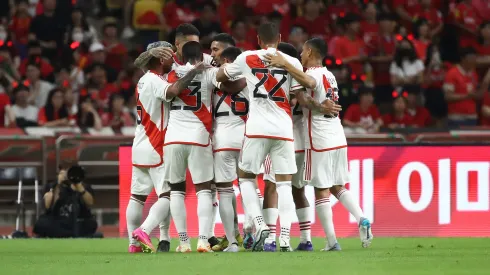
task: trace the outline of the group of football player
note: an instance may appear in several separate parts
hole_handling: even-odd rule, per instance
[[[304,44],[300,57],[294,46],[282,42],[278,29],[273,23],[264,23],[258,29],[258,42],[260,50],[242,52],[228,33],[215,35],[211,44],[211,55],[203,53],[199,40],[199,31],[191,24],[182,24],[176,30],[175,46],[163,41],[152,43],[135,61],[135,65],[146,72],[136,85],[138,120],[132,150],[132,173],[131,196],[126,212],[130,253],[144,252],[170,251],[169,225],[172,217],[179,237],[177,252],[192,252],[188,234],[185,199],[186,191],[186,170],[190,172],[196,193],[199,232],[197,252],[238,252],[242,246],[253,251],[276,251],[276,223],[280,218],[279,251],[292,251],[290,243],[290,228],[296,214],[301,234],[297,251],[312,251],[311,232],[311,209],[304,191],[306,185],[313,186],[315,191],[315,207],[327,239],[324,251],[336,251],[341,249],[335,234],[329,196],[334,195],[357,220],[362,247],[368,247],[373,239],[370,221],[365,217],[357,201],[344,186],[349,180],[346,138],[339,118],[338,91],[335,76],[321,64],[327,51],[324,39],[312,38]],[[236,198],[233,182],[238,179],[245,217],[242,236],[238,224]],[[146,219],[142,222],[143,208],[147,197],[154,189],[159,198],[152,206]],[[215,219],[218,209],[226,236],[219,240],[214,236]],[[156,250],[149,235],[158,225],[160,229],[160,241]],[[265,185],[262,198],[256,179],[262,173]]]

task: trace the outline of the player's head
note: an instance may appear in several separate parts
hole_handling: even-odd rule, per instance
[[[278,50],[292,57],[297,58],[298,58],[298,52],[296,48],[291,44],[283,42],[282,42],[278,44],[277,49]]]
[[[231,63],[235,61],[235,60],[242,52],[239,48],[235,47],[229,47],[222,51],[220,58],[220,63],[222,64]]]
[[[167,73],[171,71],[173,60],[172,58],[166,59],[160,59],[153,57],[152,56],[148,62],[147,68],[151,70],[156,70],[160,68],[161,67],[163,73]],[[149,51],[154,48],[163,47],[172,48],[172,44],[169,43],[165,41],[160,41],[149,44],[147,47],[147,51]]]
[[[185,43],[190,41],[194,41],[199,42],[199,38],[200,34],[199,30],[193,25],[188,23],[185,23],[178,26],[175,31],[175,45],[177,49],[177,54],[181,56],[182,56],[182,48]]]
[[[262,49],[265,49],[269,47],[277,48],[277,46],[281,41],[281,36],[278,28],[275,24],[267,22],[260,25],[258,29],[258,43]]]
[[[199,42],[194,41],[190,41],[186,43],[185,43],[183,47],[182,48],[182,54],[183,62],[186,63],[195,64],[201,61],[202,59],[202,48]]]
[[[234,47],[235,46],[235,42],[232,36],[226,33],[221,33],[214,36],[214,37],[211,44],[211,55],[216,63],[219,63],[216,65],[221,65],[220,61],[220,57],[223,51],[228,48],[230,47]]]
[[[327,53],[327,46],[324,40],[320,38],[313,38],[306,41],[303,48],[301,55],[301,61],[303,66],[306,67],[315,66],[322,61],[325,57]]]

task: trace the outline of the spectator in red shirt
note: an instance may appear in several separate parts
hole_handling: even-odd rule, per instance
[[[79,102],[77,118],[77,123],[79,127],[84,128],[93,128],[96,130],[101,130],[103,126],[101,118],[98,113],[95,106],[97,104],[94,99],[93,100],[91,96],[88,95],[79,97]]]
[[[396,129],[401,128],[410,127],[414,126],[413,120],[411,116],[407,113],[407,107],[406,96],[408,96],[407,92],[402,90],[398,91],[393,91],[393,99],[392,108],[391,112],[383,116],[383,122],[385,126],[390,129]]]
[[[432,123],[431,117],[429,111],[424,107],[419,105],[420,97],[420,92],[418,91],[419,87],[406,87],[406,104],[407,112],[410,117],[412,121],[412,127],[429,127]]]
[[[62,89],[58,88],[53,88],[49,93],[46,105],[39,110],[38,119],[38,124],[47,127],[65,127],[70,126],[70,122],[69,118],[68,111],[64,102],[64,97]]]
[[[15,115],[12,109],[9,96],[8,95],[4,93],[0,93],[0,128],[5,127],[5,125],[14,126],[15,128],[15,121],[16,123]]]
[[[417,20],[414,24],[414,37],[413,42],[417,55],[421,60],[425,60],[426,59],[426,55],[427,49],[431,42],[430,29],[430,28],[429,24],[427,20],[423,18]]]
[[[442,14],[433,4],[431,0],[421,0],[418,11],[414,14],[414,21],[424,18],[423,19],[427,20],[430,27],[430,38],[440,34],[442,32],[443,26]]]
[[[19,67],[19,72],[22,77],[26,76],[27,64],[34,62],[38,63],[41,71],[41,78],[50,80],[53,79],[53,74],[54,70],[53,66],[49,62],[49,61],[45,59],[41,56],[42,50],[40,43],[37,41],[30,41],[27,46],[27,57],[21,63]]]
[[[360,33],[363,40],[365,44],[369,47],[373,45],[370,43],[375,43],[375,40],[379,32],[379,25],[377,19],[377,11],[376,4],[372,2],[368,2],[364,8],[363,17],[363,21],[361,21],[361,29]]]
[[[330,15],[330,18],[331,22],[334,22],[339,18],[345,17],[348,13],[355,13],[356,15],[360,15],[359,7],[355,0],[335,0],[332,4],[327,7],[326,14]]]
[[[351,104],[347,109],[342,121],[344,126],[344,130],[346,130],[346,133],[374,133],[378,132],[380,127],[383,123],[381,116],[377,108],[374,104],[373,90],[366,88],[363,89],[361,89],[359,96],[359,104]]]
[[[490,19],[490,1],[486,0],[472,0],[472,4],[475,8],[479,16],[482,20],[489,21]]]
[[[192,9],[191,5],[191,1],[181,0],[176,0],[166,4],[163,11],[164,17],[166,21],[167,25],[174,29],[179,25],[183,23],[190,23],[195,20],[198,16]]]
[[[304,3],[304,12],[303,16],[296,18],[293,24],[295,25],[302,26],[307,32],[311,36],[318,37],[322,38],[326,40],[329,35],[330,31],[328,27],[328,18],[322,16],[321,11],[321,1],[317,0],[306,0]]]
[[[486,70],[486,68],[490,67],[490,20],[481,24],[479,30],[479,36],[478,43],[475,44],[475,48],[476,48],[478,56],[477,61],[478,68],[483,69],[479,72],[482,77]]]
[[[341,59],[343,63],[347,64],[351,67],[353,74],[358,75],[356,76],[363,75],[364,70],[363,67],[363,63],[366,59],[366,55],[363,41],[359,38],[360,24],[360,18],[357,14],[349,13],[341,20],[345,26],[345,35],[333,41],[333,49],[330,49],[330,53],[337,59]]]
[[[417,12],[419,8],[419,1],[417,0],[393,0],[393,8],[396,13],[402,21],[404,25],[408,28],[410,28],[412,23],[412,21]]]
[[[383,13],[379,17],[379,32],[373,39],[369,46],[369,53],[370,57],[369,60],[373,69],[374,81],[376,88],[376,100],[383,102],[387,102],[391,100],[391,93],[394,89],[391,85],[390,73],[390,66],[395,52],[396,44],[396,38],[395,36],[396,22],[393,14]]]
[[[212,2],[204,3],[200,10],[201,12],[200,17],[191,23],[199,30],[200,34],[200,42],[203,46],[204,49],[209,49],[213,37],[217,34],[222,32],[220,24],[217,20],[216,7]]]
[[[90,94],[98,103],[98,107],[103,108],[101,107],[106,107],[110,96],[115,93],[119,93],[119,90],[117,86],[107,81],[107,73],[102,66],[95,66],[90,73],[90,83],[93,89],[90,89]]]
[[[490,68],[486,73],[483,79],[481,86],[481,90],[483,94],[483,100],[481,108],[481,124],[484,126],[490,126],[490,92],[488,89],[490,86]]]
[[[112,22],[108,22],[103,27],[103,36],[102,43],[104,46],[106,54],[105,63],[106,64],[113,69],[118,71],[122,70],[124,64],[127,56],[128,51],[124,44],[120,42],[118,35],[118,31],[116,23]]]
[[[134,126],[134,121],[127,109],[125,109],[124,104],[124,96],[117,94],[113,94],[109,101],[109,105],[108,112],[103,114],[102,117],[103,125],[107,127],[112,127],[113,131],[120,132],[121,128],[125,126]]]
[[[438,123],[443,122],[440,120],[447,116],[447,104],[442,104],[445,100],[443,90],[442,88],[448,68],[448,66],[442,62],[439,47],[437,44],[431,44],[427,51],[427,57],[425,61],[425,73],[423,86],[426,100],[426,106],[433,118],[436,119]]]
[[[13,34],[13,41],[21,47],[27,45],[28,40],[29,30],[32,19],[28,11],[28,0],[22,0],[18,1],[15,13],[12,17],[9,27]]]
[[[247,32],[246,25],[244,21],[239,19],[234,21],[231,26],[231,33],[236,42],[236,46],[244,51],[249,50],[254,50],[255,48],[255,44],[258,42],[253,42],[247,41]]]
[[[477,125],[477,117],[476,104],[475,100],[480,99],[483,94],[477,90],[478,84],[478,77],[475,69],[477,56],[476,51],[472,48],[462,48],[460,54],[460,63],[449,70],[446,76],[443,88],[446,100],[448,104],[448,124],[453,127],[460,126],[473,126]]]
[[[453,10],[451,16],[455,24],[459,30],[459,42],[460,47],[468,47],[472,46],[476,43],[478,35],[478,28],[481,23],[481,20],[478,15],[476,9],[472,5],[470,0],[462,0]]]

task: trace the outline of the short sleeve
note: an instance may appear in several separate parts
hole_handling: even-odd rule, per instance
[[[357,122],[354,116],[354,114],[355,110],[354,110],[356,105],[350,105],[347,109],[344,116],[344,119],[353,122]]]
[[[163,101],[168,101],[166,95],[166,93],[171,84],[159,77],[158,78],[154,78],[155,80],[151,82],[152,87],[151,88],[156,98],[157,98]]]
[[[243,74],[243,69],[246,65],[244,61],[245,59],[245,53],[242,53],[237,57],[233,63],[227,64],[224,68],[224,72],[229,79],[235,78]]]
[[[291,83],[290,92],[293,92],[297,90],[304,89],[304,88],[296,79],[292,78]],[[297,69],[301,71],[303,71],[303,67],[299,60],[298,59],[294,59],[293,64],[293,66]],[[317,84],[318,86],[318,83]]]
[[[456,83],[453,71],[449,71],[446,76],[444,81],[443,90],[446,91],[455,91],[455,87]]]

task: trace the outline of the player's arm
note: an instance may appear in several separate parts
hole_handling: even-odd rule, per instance
[[[275,67],[282,68],[289,72],[293,78],[297,80],[303,87],[312,89],[316,87],[316,82],[314,78],[306,74],[296,66],[287,61],[287,60],[280,52],[276,52],[276,54],[267,54],[264,59],[269,63],[269,67]]]
[[[230,80],[220,83],[218,88],[222,91],[226,93],[232,94],[236,94],[240,93],[243,89],[245,89],[247,85],[246,80],[245,78],[241,78],[234,80]]]
[[[197,74],[198,74],[207,69],[211,67],[211,66],[206,64],[202,62],[200,62],[192,69],[189,72],[167,88],[165,94],[165,99],[168,101],[180,95],[180,93],[188,87]]]
[[[245,67],[244,62],[243,62],[245,58],[244,52],[237,57],[233,63],[229,63],[221,65],[216,75],[216,80],[217,82],[221,82],[223,83],[231,79],[237,78],[239,76],[243,74],[242,72],[242,68]]]
[[[152,49],[148,51],[146,51],[141,54],[135,59],[134,64],[137,67],[143,70],[146,70],[146,66],[151,57],[162,58],[167,59],[172,58],[173,54],[173,50],[171,48],[163,47],[158,47]]]
[[[333,101],[329,99],[326,100],[321,103],[309,95],[304,88],[293,91],[293,92],[298,102],[302,107],[325,114],[334,116],[339,114],[338,113],[342,110],[341,106],[337,104]]]

